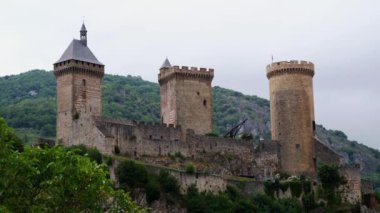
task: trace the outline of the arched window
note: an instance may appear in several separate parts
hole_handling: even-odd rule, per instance
[[[204,104],[202,105],[207,106],[207,102],[204,98],[203,103]]]

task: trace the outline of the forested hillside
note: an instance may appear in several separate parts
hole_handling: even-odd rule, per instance
[[[55,122],[56,104],[55,100],[56,88],[55,78],[52,72],[48,72],[41,70],[35,70],[17,75],[0,77],[0,117],[5,118],[9,125],[14,128],[21,139],[27,143],[35,142],[38,137],[55,138]],[[160,113],[159,90],[158,84],[146,81],[139,77],[129,76],[105,75],[103,79],[102,91],[103,97],[103,115],[107,117],[124,118],[148,122],[158,122]],[[242,131],[252,133],[256,141],[260,138],[270,139],[269,101],[255,96],[245,95],[239,92],[215,86],[213,90],[213,113],[214,133],[222,135],[235,125],[244,119],[248,120]],[[366,178],[373,179],[380,188],[380,152],[354,141],[350,141],[343,132],[336,130],[328,130],[318,124],[317,129],[318,137],[352,163],[363,163],[363,172]]]

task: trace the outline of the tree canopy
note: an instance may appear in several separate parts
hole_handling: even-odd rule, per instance
[[[27,146],[22,150],[14,149],[15,139],[12,129],[7,126],[3,119],[0,119],[0,130],[1,134],[0,147],[0,210],[16,212],[102,212],[105,210],[112,212],[129,211],[141,212],[142,211],[131,199],[124,191],[114,189],[112,181],[108,177],[108,171],[104,164],[99,164],[87,157],[77,154],[75,150],[69,150],[62,147],[44,148]]]

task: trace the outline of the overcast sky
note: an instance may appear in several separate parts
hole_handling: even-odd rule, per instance
[[[173,65],[180,65],[215,68],[215,76],[213,85],[237,90],[246,94],[269,98],[268,81],[265,74],[265,66],[270,63],[272,54],[275,61],[286,60],[309,60],[315,64],[316,73],[314,77],[315,113],[317,123],[323,124],[326,128],[343,130],[351,139],[375,148],[380,149],[380,142],[377,135],[380,125],[380,87],[378,82],[380,77],[380,0],[333,0],[303,1],[265,0],[260,1],[248,0],[133,0],[67,0],[63,1],[47,0],[0,0],[0,76],[21,73],[35,68],[52,70],[52,64],[57,61],[73,38],[78,38],[83,15],[88,32],[88,45],[100,61],[106,65],[106,72],[110,74],[129,75],[138,75],[146,80],[157,82],[158,69],[167,55]]]

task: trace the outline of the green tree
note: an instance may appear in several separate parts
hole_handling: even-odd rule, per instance
[[[5,148],[8,147],[12,149],[12,150],[16,150],[20,152],[22,152],[24,148],[22,144],[22,142],[15,134],[12,128],[8,127],[8,126],[4,119],[0,117],[0,150],[4,150],[5,152]]]
[[[148,173],[145,167],[141,165],[137,164],[134,161],[128,160],[121,162],[118,166],[116,170],[116,174],[120,185],[133,189],[140,187],[143,187],[148,181]]]
[[[322,184],[323,191],[322,189],[321,194],[321,196],[327,199],[329,205],[333,205],[341,203],[339,194],[337,194],[336,190],[340,185],[345,183],[345,178],[339,174],[339,171],[337,166],[324,165],[318,169],[318,177]]]
[[[13,140],[12,131],[6,125],[3,119],[0,119],[0,129],[1,133],[0,148],[0,209],[12,212],[55,212],[59,211],[82,212],[100,212],[106,209],[112,212],[116,212],[119,210],[140,212],[142,211],[131,199],[124,191],[115,191],[111,180],[107,178],[108,174],[107,169],[103,165],[99,165],[92,161],[87,157],[79,155],[72,151],[59,147],[41,149],[37,148],[26,147],[23,152],[14,151],[11,146]]]

